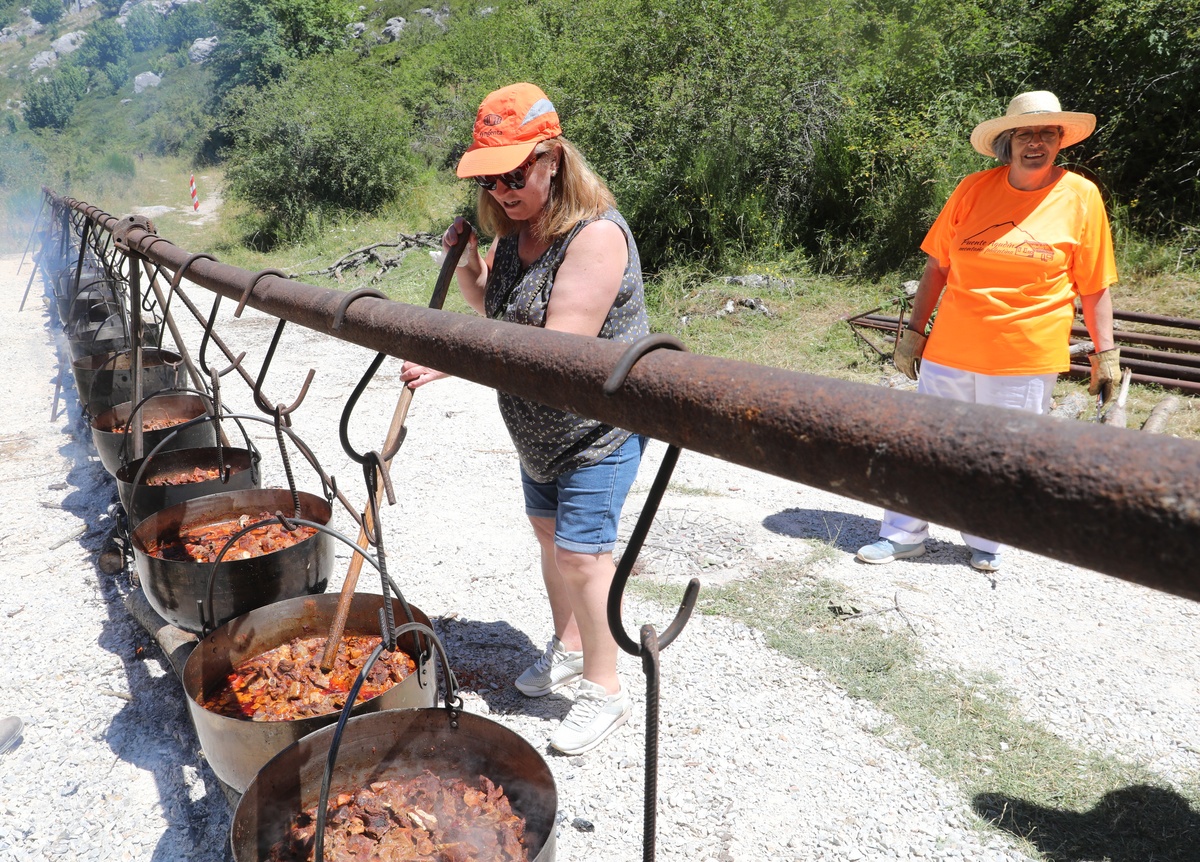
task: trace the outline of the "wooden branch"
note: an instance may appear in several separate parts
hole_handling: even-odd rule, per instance
[[[1154,407],[1142,427],[1143,431],[1153,434],[1163,433],[1170,420],[1179,407],[1181,402],[1177,396],[1169,395],[1158,402]]]
[[[1132,371],[1127,368],[1123,374],[1120,390],[1114,404],[1106,411],[1101,419],[1102,424],[1125,428],[1127,424],[1126,407],[1128,392],[1132,377]]]
[[[411,250],[416,247],[441,248],[441,237],[430,233],[419,233],[411,235],[400,234],[396,242],[377,242],[354,250],[344,255],[325,268],[301,272],[291,273],[290,277],[321,275],[327,275],[342,283],[344,271],[360,269],[369,262],[383,268],[372,280],[377,281],[383,272],[398,265]],[[384,257],[377,250],[383,248],[393,248],[401,250],[399,255]]]

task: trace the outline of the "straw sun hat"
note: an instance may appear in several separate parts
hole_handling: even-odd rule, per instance
[[[993,142],[1000,133],[1016,128],[1030,126],[1060,126],[1064,130],[1060,148],[1065,148],[1083,140],[1093,132],[1096,124],[1095,114],[1063,111],[1057,97],[1049,91],[1032,91],[1018,95],[1012,99],[1004,116],[983,122],[976,126],[971,135],[970,142],[976,151],[986,156],[994,157]]]

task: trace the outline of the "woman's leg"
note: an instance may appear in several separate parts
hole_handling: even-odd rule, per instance
[[[542,575],[551,609],[555,634],[568,651],[578,651],[582,650],[582,643],[569,595],[556,561],[556,548],[554,542],[555,518],[529,516],[529,519],[539,544]]]

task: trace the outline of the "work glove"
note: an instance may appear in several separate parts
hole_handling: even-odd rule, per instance
[[[1089,389],[1091,395],[1100,395],[1102,403],[1107,403],[1113,399],[1120,381],[1121,373],[1119,361],[1120,355],[1118,346],[1110,349],[1090,354],[1089,359],[1091,370]]]
[[[904,328],[895,346],[893,361],[896,368],[910,379],[916,380],[918,376],[916,362],[922,355],[926,342],[926,336],[910,328]]]

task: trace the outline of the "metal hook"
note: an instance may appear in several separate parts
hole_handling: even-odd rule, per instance
[[[262,385],[278,344],[281,335],[286,325],[287,321],[281,318],[278,323],[253,388],[253,398],[256,405],[260,410],[269,415],[278,415],[284,419],[297,409],[304,399],[315,374],[315,369],[310,368],[298,395],[291,405],[284,407],[280,402],[273,407],[262,393]]]
[[[341,301],[335,313],[332,324],[332,330],[338,330],[343,322],[345,314],[350,305],[359,298],[370,297],[384,299],[388,298],[385,294],[376,289],[368,287],[362,287],[349,292]]]
[[[339,434],[342,446],[347,455],[360,464],[364,464],[368,456],[360,453],[353,449],[348,436],[348,428],[350,417],[358,401],[387,355],[379,352],[375,357],[349,397],[343,410],[339,425]],[[403,441],[403,435],[398,435],[396,441],[380,456],[384,462],[390,461],[398,451]],[[394,504],[394,500],[389,489],[389,502]],[[390,479],[387,479],[385,474],[385,484],[390,485]]]
[[[626,584],[651,525],[678,459],[680,447],[669,446],[616,571],[608,598],[607,613],[610,630],[619,646],[630,655],[646,655],[643,645],[626,635],[621,615],[621,602]],[[686,351],[686,346],[672,335],[652,334],[637,340],[626,349],[603,386],[605,395],[613,395],[622,387],[628,374],[638,360],[650,351],[661,348]],[[687,586],[683,600],[674,618],[662,635],[657,638],[657,650],[661,650],[670,644],[683,628],[694,607],[700,583],[693,578]]]
[[[271,268],[273,269],[265,269],[255,274],[251,282],[244,291],[234,315],[235,319],[240,317],[254,289],[260,280],[268,276],[276,276],[286,280],[290,278],[287,273],[280,270]]]
[[[206,323],[199,350],[198,362],[205,373],[212,374],[207,364],[206,359],[207,346],[211,338],[218,309],[222,298],[221,294],[216,294],[210,314]],[[223,371],[219,372],[222,376],[229,371],[239,368],[246,354],[244,350],[233,359],[232,364]]]

